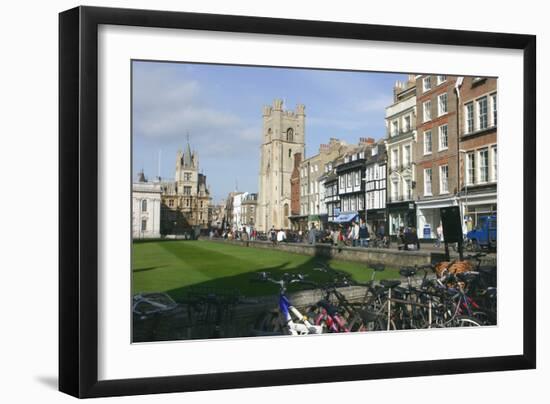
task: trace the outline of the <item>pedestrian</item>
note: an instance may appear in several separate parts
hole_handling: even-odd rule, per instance
[[[277,242],[280,243],[286,240],[286,234],[283,229],[279,229],[279,231],[277,233]]]
[[[272,227],[270,231],[270,238],[273,246],[275,246],[277,239],[277,234],[273,226]]]
[[[244,242],[246,247],[249,247],[249,235],[245,227],[243,227],[242,230],[241,236],[241,240]]]
[[[359,236],[360,226],[359,224],[356,220],[353,224],[353,228],[352,243],[353,246],[359,246],[359,244],[360,234]]]
[[[420,250],[420,244],[417,232],[417,230],[414,226],[410,229],[411,233],[411,238],[413,246],[416,247],[416,250]]]
[[[398,249],[401,250],[407,250],[407,246],[405,238],[404,226],[399,228],[398,237],[398,241],[399,239],[398,245]]]
[[[442,223],[440,222],[436,230],[436,235],[437,239],[436,242],[436,246],[438,249],[441,245],[441,244],[443,237],[443,230]]]
[[[361,220],[361,224],[360,224],[358,233],[361,247],[368,247],[368,243],[369,233],[368,228],[364,220],[362,218]]]
[[[332,242],[334,246],[338,246],[338,244],[340,236],[340,232],[338,228],[334,229],[334,228],[331,230]]]
[[[317,233],[314,222],[311,225],[311,228],[308,234],[308,243],[314,245],[315,246]]]

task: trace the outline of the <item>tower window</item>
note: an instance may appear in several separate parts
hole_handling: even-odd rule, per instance
[[[291,155],[291,149],[288,149],[288,156],[290,159]]]
[[[293,130],[292,128],[288,128],[286,133],[287,137],[287,141],[288,141],[292,142],[293,140]]]

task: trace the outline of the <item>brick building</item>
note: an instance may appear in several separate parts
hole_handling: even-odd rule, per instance
[[[459,112],[460,128],[460,168],[459,187],[460,199],[466,227],[470,230],[477,225],[479,216],[496,214],[497,204],[497,79],[482,77],[465,77],[459,87],[459,100],[460,108]]]
[[[439,208],[458,205],[458,151],[457,98],[455,88],[457,77],[453,76],[433,75],[421,75],[416,78],[417,139],[414,145],[414,160],[416,164],[416,196],[417,228],[419,238],[432,239],[436,237],[436,230],[440,222]]]

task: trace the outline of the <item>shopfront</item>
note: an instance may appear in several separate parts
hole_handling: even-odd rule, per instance
[[[496,186],[488,189],[483,189],[484,192],[473,192],[471,191],[461,197],[462,213],[463,211],[465,226],[465,231],[469,231],[473,229],[478,225],[480,216],[497,216],[497,201]]]
[[[400,228],[411,227],[416,227],[417,218],[416,217],[416,207],[414,202],[403,202],[401,203],[394,203],[388,204],[388,222],[389,232],[390,236],[398,236]]]
[[[366,211],[366,221],[369,232],[372,236],[372,234],[376,235],[379,234],[379,230],[381,230],[383,235],[387,235],[387,229],[388,229],[386,213],[386,209],[370,209]]]
[[[441,221],[440,208],[458,205],[458,201],[455,197],[443,199],[426,201],[420,201],[416,203],[417,219],[417,235],[420,240],[435,240],[437,236],[437,228]]]

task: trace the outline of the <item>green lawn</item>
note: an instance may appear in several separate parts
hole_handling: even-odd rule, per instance
[[[364,264],[325,259],[321,257],[313,257],[274,250],[246,247],[207,241],[153,241],[133,243],[133,293],[158,291],[166,292],[176,299],[182,298],[193,287],[207,287],[227,289],[238,289],[244,296],[258,296],[278,293],[277,285],[249,282],[255,272],[268,271],[277,277],[286,272],[307,274],[309,280],[320,281],[327,279],[325,274],[312,270],[320,263],[328,264],[331,268],[348,272],[358,281],[365,281],[371,278],[372,271]],[[400,277],[396,269],[387,269],[383,272],[377,274],[376,279]]]

